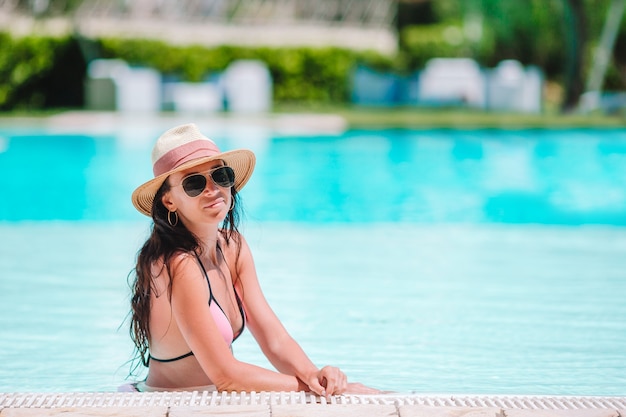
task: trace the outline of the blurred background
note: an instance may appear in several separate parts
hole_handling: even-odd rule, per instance
[[[257,156],[256,172],[241,193],[246,213],[243,229],[253,250],[261,283],[280,318],[317,364],[338,364],[355,380],[392,391],[481,394],[626,395],[626,0],[0,0],[0,345],[0,392],[114,390],[125,380],[141,378],[143,370],[129,376],[132,345],[127,333],[128,294],[136,255],[149,230],[151,220],[135,211],[129,199],[133,189],[151,177],[150,151],[157,137],[172,126],[193,121],[224,150],[249,147]],[[239,359],[266,365],[266,361],[248,332],[233,346]]]
[[[338,111],[362,107],[405,110],[419,123],[415,109],[460,109],[476,111],[532,114],[599,113],[624,118],[626,79],[626,23],[623,0],[463,0],[193,0],[1,0],[0,9],[0,110],[6,112],[69,109],[207,112],[310,109]],[[248,103],[241,104],[240,90],[247,90]],[[367,123],[367,117],[355,120]]]

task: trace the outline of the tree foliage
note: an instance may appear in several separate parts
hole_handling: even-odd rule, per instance
[[[483,65],[492,66],[505,59],[515,59],[526,65],[535,65],[543,69],[547,77],[565,85],[565,107],[574,107],[583,89],[584,80],[589,71],[594,49],[600,38],[610,0],[437,0],[432,2],[435,10],[441,22],[462,22],[470,16],[477,16],[482,22],[483,31],[482,36],[474,45],[474,55]],[[623,75],[626,59],[623,45],[626,45],[626,18],[623,18],[621,32],[614,50],[614,59],[608,74],[609,85],[615,88],[626,89]]]
[[[85,65],[81,58],[77,44],[70,38],[39,37],[33,36],[14,38],[7,34],[0,33],[0,110],[19,109],[36,109],[48,107],[56,107],[75,106],[82,103],[82,80],[84,76]]]

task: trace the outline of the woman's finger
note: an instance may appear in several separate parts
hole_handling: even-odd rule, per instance
[[[317,378],[312,378],[311,380],[306,382],[310,390],[314,393],[318,395],[326,397],[327,393],[325,388],[320,382]]]
[[[325,366],[320,372],[319,377],[321,385],[325,386],[327,395],[337,395],[342,393],[346,390],[347,386],[347,378],[345,374],[338,368],[329,366]]]

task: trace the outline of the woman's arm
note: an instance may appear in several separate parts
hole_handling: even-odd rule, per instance
[[[346,375],[336,367],[326,366],[320,370],[312,362],[300,346],[289,334],[269,305],[260,287],[251,251],[245,239],[241,235],[241,250],[238,257],[237,270],[242,290],[244,308],[246,312],[248,327],[266,356],[280,373],[295,376],[306,384],[311,391],[323,396],[343,393],[348,387]]]
[[[294,391],[307,390],[308,387],[292,375],[283,374],[239,361],[234,358],[229,347],[223,338],[210,312],[206,292],[206,281],[199,271],[198,266],[194,258],[187,255],[179,255],[172,261],[172,268],[173,274],[171,303],[173,316],[184,338],[203,370],[220,391]]]

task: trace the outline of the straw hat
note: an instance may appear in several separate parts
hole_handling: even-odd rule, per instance
[[[235,176],[234,188],[237,192],[247,183],[253,171],[255,164],[255,156],[251,151],[243,149],[221,152],[215,143],[200,132],[195,124],[185,124],[169,130],[159,137],[152,151],[152,158],[154,178],[138,187],[132,194],[132,202],[136,209],[143,214],[150,216],[153,202],[156,193],[168,176],[173,173],[185,170],[215,160],[222,160],[233,169]]]

